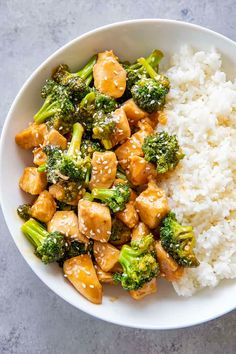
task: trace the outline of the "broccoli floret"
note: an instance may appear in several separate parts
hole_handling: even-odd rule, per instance
[[[98,151],[99,152],[103,152],[104,150],[104,149],[100,143],[101,142],[89,139],[84,139],[81,144],[81,148],[80,149],[82,158],[89,156],[91,159],[92,157],[94,152]]]
[[[96,92],[95,104],[95,108],[97,111],[101,111],[105,113],[109,113],[112,112],[117,109],[118,105],[115,99],[107,95]]]
[[[23,204],[18,206],[17,211],[18,215],[25,221],[29,220],[31,216],[31,205],[29,204]]]
[[[130,189],[128,185],[121,183],[119,183],[109,189],[107,188],[95,188],[92,190],[92,194],[93,198],[101,200],[104,203],[115,213],[116,212],[124,210],[126,203],[129,201],[130,197]]]
[[[156,133],[149,136],[145,138],[144,143],[142,146],[142,151],[143,149],[145,159],[149,162],[155,163],[158,174],[166,173],[166,172],[174,169],[177,165],[182,158],[183,160],[184,154],[180,150],[179,144],[177,139],[175,135],[170,135],[166,132],[159,132],[161,133]]]
[[[47,161],[45,169],[46,169],[48,182],[55,184],[61,180],[68,181],[66,180],[81,182],[85,182],[90,173],[91,167],[91,162],[89,157],[82,158],[80,151],[80,146],[84,129],[80,123],[75,123],[73,127],[73,132],[72,137],[69,148],[66,152],[61,150],[59,147],[55,146],[48,145],[44,147],[43,151],[47,154]],[[44,166],[40,166],[40,171],[41,171]]]
[[[159,267],[156,259],[155,254],[152,250],[152,245],[154,240],[152,235],[151,234],[144,236],[138,241],[131,241],[131,246],[126,245],[122,246],[120,253],[119,259],[119,263],[121,264],[123,269],[123,273],[114,273],[114,282],[121,282],[122,287],[127,290],[136,290],[142,287],[146,283],[150,281],[159,274]]]
[[[73,103],[72,103],[70,94],[66,87],[58,84],[52,80],[47,80],[45,85],[43,86],[41,94],[45,100],[40,110],[36,113],[34,117],[34,121],[38,124],[45,122],[45,120],[55,116],[59,119],[68,121],[75,111]]]
[[[68,134],[66,133],[71,133],[73,129],[73,126],[77,121],[78,120],[76,114],[71,114],[71,115],[63,117],[64,118],[57,116],[59,115],[55,115],[47,119],[45,122],[49,130],[53,128],[57,130],[63,135]]]
[[[114,131],[116,123],[112,115],[108,113],[108,114],[103,113],[105,112],[100,111],[96,113],[95,113],[93,117],[93,138],[96,139],[101,140],[101,142],[105,148],[106,149],[108,150],[112,148],[111,136]]]
[[[183,226],[179,224],[176,218],[175,213],[171,212],[163,219],[160,230],[160,234],[161,244],[165,251],[171,255],[176,261],[180,265],[184,267],[196,267],[200,264],[195,255],[193,249],[195,245],[195,238],[192,226]]]
[[[77,207],[77,206],[72,205],[65,203],[67,202],[56,200],[57,210],[64,211],[76,211]]]
[[[42,262],[46,264],[58,261],[64,257],[68,245],[66,241],[64,235],[58,232],[53,232],[49,233],[40,223],[35,220],[31,218],[22,225],[22,230],[25,235],[29,240],[35,248],[35,253],[40,259],[41,257]]]
[[[89,92],[89,85],[91,82],[93,77],[92,72],[93,74],[93,67],[96,62],[96,56],[93,56],[85,66],[79,71],[75,73],[71,73],[69,68],[66,64],[62,64],[58,66],[53,74],[52,78],[61,85],[66,86],[69,90],[74,101],[77,102],[82,100]]]
[[[93,242],[91,241],[85,244],[76,240],[69,242],[67,249],[63,258],[58,261],[60,262],[58,262],[60,266],[63,266],[63,263],[68,259],[78,256],[82,254],[92,254],[93,248]]]
[[[120,220],[116,218],[115,217],[112,221],[112,226],[111,235],[109,239],[109,242],[114,245],[122,245],[130,241],[131,235],[131,230]]]

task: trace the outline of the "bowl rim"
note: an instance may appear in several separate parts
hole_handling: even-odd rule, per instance
[[[219,33],[202,26],[177,20],[148,18],[143,19],[138,19],[122,21],[117,22],[98,27],[82,34],[68,42],[55,51],[44,60],[32,73],[26,80],[18,92],[12,104],[11,105],[3,125],[0,140],[0,181],[2,180],[2,163],[4,151],[3,141],[4,141],[11,119],[10,119],[13,111],[17,103],[21,98],[25,89],[28,85],[41,70],[44,67],[56,56],[75,43],[98,32],[111,29],[111,28],[120,27],[135,24],[155,23],[175,25],[185,27],[186,29],[191,28],[206,33],[210,34],[223,40],[234,46],[236,51],[236,42],[229,38]],[[16,243],[11,231],[10,223],[9,223],[5,206],[3,202],[3,185],[0,183],[0,204],[6,225],[11,236],[19,252],[31,269],[38,277],[52,292],[74,307],[94,317],[109,323],[131,328],[154,330],[167,330],[191,327],[203,323],[208,322],[234,310],[236,305],[216,313],[201,320],[193,320],[183,325],[153,325],[131,324],[125,324],[124,321],[116,319],[112,320],[107,315],[104,319],[104,316],[93,312],[93,308],[81,308],[68,299],[67,300],[63,294],[56,293],[49,281],[45,280],[39,273],[36,267],[33,267],[28,260],[27,256],[23,254]]]

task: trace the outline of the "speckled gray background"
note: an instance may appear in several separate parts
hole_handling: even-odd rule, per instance
[[[236,353],[236,341],[235,336],[236,312],[202,325],[187,329],[168,331],[149,331],[124,328],[109,324],[91,317],[75,309],[54,294],[34,275],[18,252],[9,234],[1,213],[0,218],[0,354],[12,353],[23,354],[60,354],[64,353],[89,354],[94,352],[98,354],[140,354],[165,354],[227,354]],[[25,80],[38,65],[59,47],[82,33],[102,25],[123,20],[139,18],[166,18],[182,20],[206,26],[236,40],[236,0],[193,0],[189,1],[175,0],[134,0],[108,0],[104,1],[82,0],[0,0],[0,119],[1,128],[12,101]]]

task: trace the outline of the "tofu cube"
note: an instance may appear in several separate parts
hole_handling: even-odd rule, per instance
[[[137,212],[134,206],[134,202],[132,201],[131,201],[127,203],[125,208],[124,210],[117,213],[116,214],[117,218],[121,220],[127,227],[132,228],[138,223],[139,219]]]
[[[46,189],[47,183],[47,178],[45,173],[38,172],[38,171],[36,167],[26,167],[24,170],[23,174],[20,179],[19,184],[20,188],[24,191],[33,195],[37,195],[39,194]]]
[[[62,135],[56,130],[55,129],[51,129],[45,137],[43,144],[44,145],[53,145],[61,147],[63,150],[67,148],[67,142],[66,138]]]
[[[41,221],[46,223],[50,221],[56,211],[56,204],[53,197],[52,196],[47,190],[44,190],[44,191],[40,193],[38,197],[34,203],[31,208],[31,215],[35,218]]]
[[[95,241],[94,244],[93,248],[94,252],[94,256],[97,263],[101,268],[104,272],[109,272],[115,265],[118,261],[120,252],[117,248],[112,245],[108,243],[102,243],[98,241]]]
[[[173,282],[173,281],[177,281],[182,277],[184,272],[184,268],[178,265],[174,259],[164,250],[160,242],[156,242],[155,244],[155,248],[161,274],[161,276],[165,277],[167,280]]]
[[[112,185],[116,177],[117,167],[117,161],[115,153],[110,151],[105,151],[107,152],[94,152],[93,155],[91,163],[92,165],[92,170],[91,177],[89,185],[89,187],[92,191],[93,188],[110,188]]]
[[[48,231],[51,232],[57,231],[60,232],[70,239],[76,239],[80,241],[80,235],[78,221],[77,215],[72,211],[56,211],[54,215],[50,221],[49,222],[47,226]]]
[[[47,132],[47,128],[45,124],[31,124],[29,127],[18,133],[15,137],[15,141],[21,148],[26,149],[31,149],[40,145],[41,144],[43,144],[44,138]]]
[[[120,109],[115,110],[113,114],[113,117],[116,123],[114,131],[111,138],[112,144],[113,147],[119,143],[123,142],[130,137],[131,133],[131,131],[129,123],[123,108],[118,108]]]
[[[156,228],[162,219],[169,211],[168,201],[164,191],[158,187],[154,181],[148,183],[148,188],[141,193],[136,199],[135,204],[136,209],[139,214],[140,219],[151,229]]]
[[[157,279],[155,278],[154,277],[151,281],[143,285],[143,287],[137,290],[133,290],[129,291],[129,293],[133,299],[137,300],[141,300],[142,299],[146,296],[151,294],[156,293],[157,289]]]
[[[78,208],[79,228],[80,232],[86,236],[87,238],[91,238],[98,241],[102,242],[106,242],[109,240],[111,233],[111,216],[109,208],[102,204],[81,199],[83,200],[79,200]]]
[[[125,112],[129,122],[131,125],[135,125],[138,121],[142,119],[146,116],[147,116],[147,113],[139,108],[136,104],[133,99],[129,99],[122,106]]]
[[[33,149],[33,161],[35,165],[39,166],[45,163],[47,159],[47,156],[43,151],[41,147],[40,147]]]
[[[137,156],[131,156],[129,159],[130,163],[128,168],[127,169],[127,176],[131,183],[136,186],[137,186],[148,183],[149,177],[156,177],[157,173],[154,165],[152,164],[147,162],[143,157]]]
[[[149,234],[150,232],[149,228],[142,222],[140,222],[133,228],[131,236],[132,240],[138,240],[143,236],[145,236]]]

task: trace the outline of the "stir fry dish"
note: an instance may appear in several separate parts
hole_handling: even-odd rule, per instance
[[[170,88],[169,78],[159,73],[159,64],[163,56],[161,51],[155,50],[146,58],[138,58],[135,63],[123,62],[110,50],[94,55],[83,68],[73,73],[66,64],[59,65],[41,89],[43,103],[34,116],[34,121],[25,129],[16,135],[15,140],[18,146],[23,149],[31,150],[33,154],[32,166],[25,167],[19,182],[20,189],[34,197],[32,204],[20,205],[17,210],[19,216],[23,219],[22,232],[32,245],[36,256],[45,264],[56,262],[63,270],[65,281],[69,281],[79,293],[95,304],[102,303],[103,284],[111,284],[122,287],[134,299],[138,300],[157,291],[157,281],[160,276],[171,282],[176,281],[183,276],[185,267],[196,267],[200,264],[194,253],[195,238],[193,228],[179,223],[174,212],[170,209],[165,191],[159,187],[158,180],[173,172],[184,156],[176,136],[163,131],[159,132],[155,129],[159,122],[167,119],[164,110],[166,98]]]

